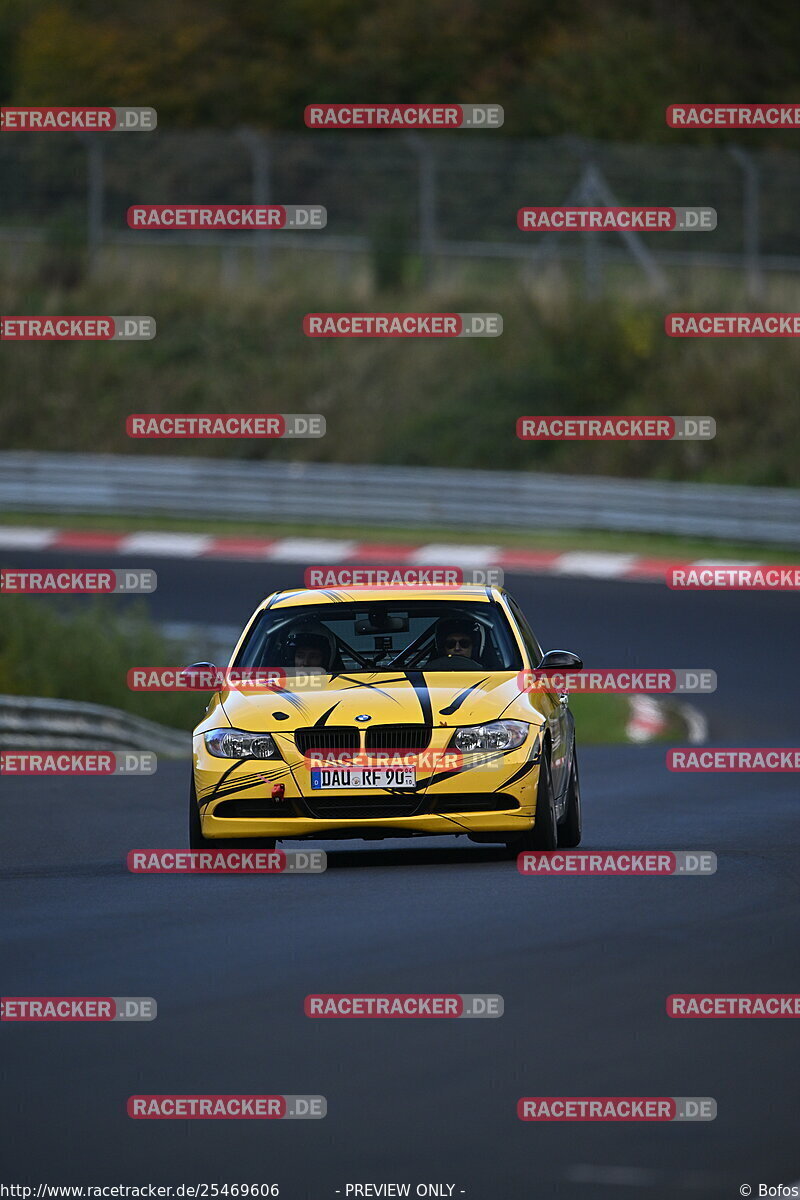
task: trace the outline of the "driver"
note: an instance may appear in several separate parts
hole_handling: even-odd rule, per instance
[[[461,658],[480,663],[480,658],[482,651],[482,641],[479,630],[473,621],[460,617],[443,617],[437,623],[435,629],[435,645],[437,658]]]
[[[292,628],[285,641],[286,653],[284,661],[301,670],[321,670],[326,673],[331,673],[336,656],[336,644],[334,636],[321,622],[304,622]]]
[[[301,634],[295,639],[294,648],[294,667],[304,669],[315,668],[320,669],[326,667],[329,649],[326,641],[322,636],[314,634]]]

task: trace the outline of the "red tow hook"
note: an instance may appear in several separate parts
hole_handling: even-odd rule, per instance
[[[285,784],[278,783],[272,787],[271,796],[273,800],[279,801],[284,801],[285,797]]]

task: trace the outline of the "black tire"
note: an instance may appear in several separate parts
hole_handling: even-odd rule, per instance
[[[190,850],[223,849],[260,849],[271,850],[275,848],[276,839],[265,838],[213,839],[207,839],[203,836],[197,800],[193,774],[192,774],[189,792],[189,805],[188,838]]]
[[[582,815],[579,774],[577,752],[573,742],[571,767],[567,790],[567,806],[565,816],[562,822],[558,827],[558,847],[563,848],[573,848],[580,845],[582,834]]]
[[[189,847],[192,851],[206,848],[206,840],[203,836],[193,777],[192,775],[189,792],[188,837]]]
[[[521,836],[507,842],[508,851],[515,856],[520,853],[532,851],[544,851],[557,849],[558,843],[558,830],[555,809],[555,799],[551,772],[548,746],[543,750],[539,774],[536,809],[533,828]]]

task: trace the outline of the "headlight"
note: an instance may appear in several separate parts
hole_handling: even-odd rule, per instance
[[[482,725],[470,726],[459,728],[454,734],[451,745],[462,752],[494,750],[505,750],[517,748],[525,742],[530,730],[530,725],[524,722],[513,720],[501,720]]]
[[[268,733],[255,733],[232,729],[215,729],[204,733],[205,745],[210,754],[216,757],[233,759],[248,758],[267,759],[277,757],[278,753],[274,740]]]

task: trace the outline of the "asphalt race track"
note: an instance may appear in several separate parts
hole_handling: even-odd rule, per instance
[[[586,748],[582,764],[586,848],[713,850],[720,870],[708,878],[524,878],[495,849],[447,839],[392,843],[328,843],[329,871],[322,876],[220,877],[132,876],[123,865],[129,848],[184,846],[188,763],[164,763],[150,780],[4,780],[0,824],[3,910],[14,914],[3,943],[0,991],[4,995],[155,996],[159,1019],[149,1024],[0,1024],[5,1175],[22,1183],[280,1183],[283,1200],[333,1200],[351,1182],[454,1183],[453,1196],[486,1199],[738,1196],[740,1184],[789,1183],[800,1178],[798,1035],[792,1020],[670,1020],[664,1010],[670,992],[800,992],[798,781],[793,775],[674,775],[664,768],[664,747]],[[718,692],[693,701],[709,715],[712,744],[790,746],[796,741],[797,601],[789,594],[677,594],[657,585],[516,576],[506,580],[545,645],[579,651],[589,666],[712,667],[719,673]],[[157,567],[160,587],[150,600],[158,619],[241,624],[264,593],[300,582],[302,567],[160,559],[119,564]],[[309,992],[499,992],[506,998],[501,1020],[310,1021],[303,1015],[303,997]],[[716,1122],[693,1124],[530,1124],[516,1119],[516,1100],[523,1095],[713,1096],[720,1107]],[[323,1093],[329,1106],[325,1121],[132,1121],[124,1108],[131,1093]],[[48,554],[47,565],[109,565],[108,558]],[[3,566],[44,565],[38,555],[6,553]]]

